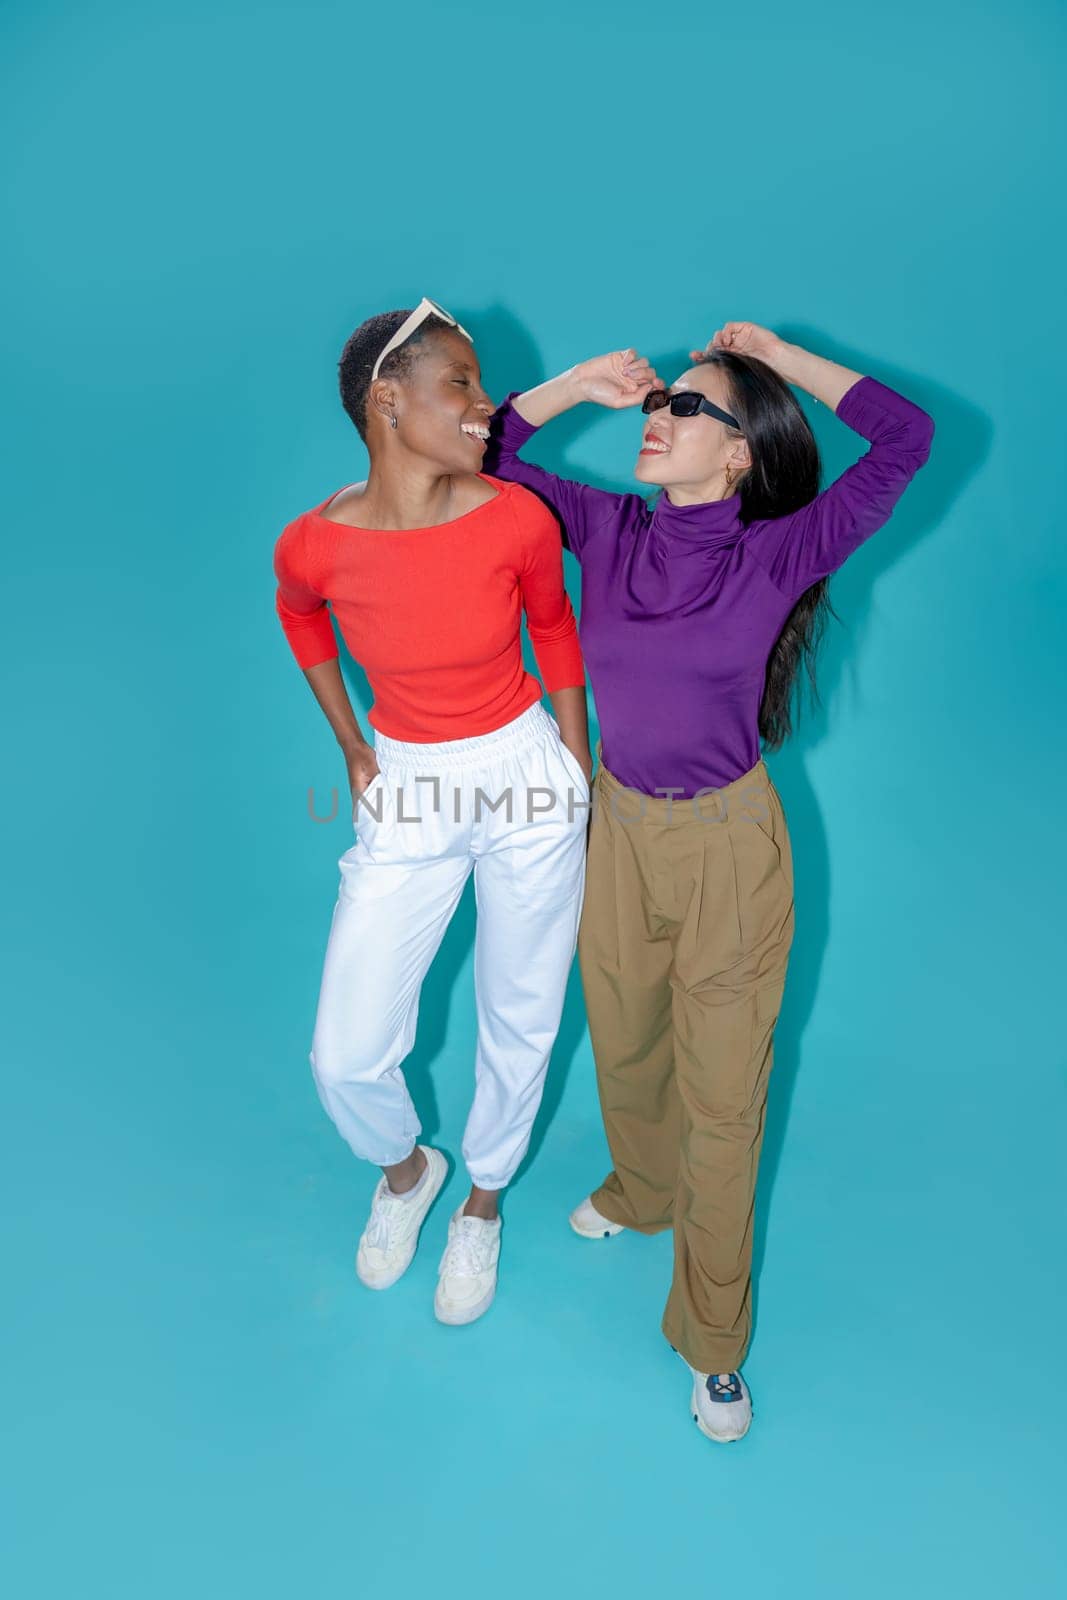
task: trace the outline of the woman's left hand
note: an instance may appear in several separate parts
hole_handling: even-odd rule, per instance
[[[785,342],[770,330],[751,322],[729,321],[715,333],[703,351],[695,350],[690,352],[691,360],[714,350],[726,349],[753,356],[774,368]]]

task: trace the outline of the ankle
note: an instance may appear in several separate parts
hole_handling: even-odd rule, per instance
[[[474,1185],[463,1209],[463,1215],[491,1222],[499,1219],[498,1191],[483,1190]]]
[[[404,1194],[417,1187],[428,1168],[427,1158],[421,1148],[417,1147],[405,1162],[383,1169],[389,1191],[397,1195]]]

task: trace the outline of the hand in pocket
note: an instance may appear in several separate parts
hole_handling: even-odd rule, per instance
[[[381,772],[373,748],[367,745],[347,757],[347,766],[353,809],[359,797],[363,795]]]

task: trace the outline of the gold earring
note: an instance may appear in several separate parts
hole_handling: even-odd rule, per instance
[[[734,480],[734,477],[728,464],[726,465],[725,472],[725,479],[726,487],[730,488]]]

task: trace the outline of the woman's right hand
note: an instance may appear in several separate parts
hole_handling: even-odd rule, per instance
[[[634,349],[630,348],[592,358],[576,365],[574,376],[583,399],[614,409],[619,409],[640,404],[651,388],[664,388],[647,358],[639,357]]]
[[[380,770],[372,745],[364,744],[347,755],[346,761],[352,798],[352,806],[355,807],[358,796],[366,790]]]

